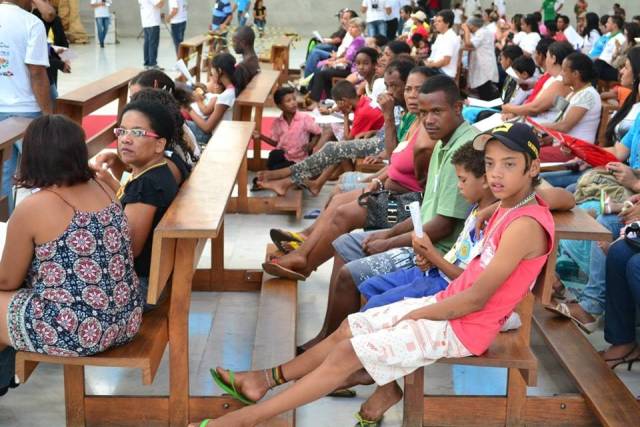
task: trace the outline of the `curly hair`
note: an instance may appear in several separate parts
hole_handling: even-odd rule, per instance
[[[484,153],[474,149],[472,141],[469,141],[460,147],[452,156],[451,163],[456,166],[460,166],[472,174],[477,178],[479,178],[485,175],[485,168]]]

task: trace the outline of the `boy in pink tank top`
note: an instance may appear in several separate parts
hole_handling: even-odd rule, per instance
[[[380,386],[375,405],[363,406],[357,416],[360,421],[374,423],[403,396],[396,380],[441,358],[462,357],[483,354],[498,333],[502,324],[531,289],[553,246],[554,224],[547,206],[533,191],[540,169],[538,139],[529,127],[523,124],[504,124],[474,138],[474,146],[485,159],[487,181],[494,195],[502,202],[487,225],[479,255],[472,259],[464,272],[443,291],[434,296],[408,299],[352,315],[330,336],[291,361],[273,368],[235,374],[221,368],[211,371],[215,381],[233,396],[250,405],[217,419],[201,422],[200,426],[255,425],[279,414],[318,399],[338,388],[374,381]],[[295,380],[294,384],[272,398],[256,404],[272,387]],[[413,244],[416,249],[424,247],[424,242],[414,235]],[[527,245],[522,245],[523,235],[527,240]]]

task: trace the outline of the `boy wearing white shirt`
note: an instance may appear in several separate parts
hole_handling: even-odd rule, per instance
[[[140,7],[140,13],[144,36],[144,43],[143,47],[144,53],[144,66],[146,69],[153,68],[159,68],[157,64],[157,56],[159,44],[161,17],[161,10],[164,5],[164,0],[138,0]]]
[[[94,10],[94,15],[96,23],[97,33],[98,40],[101,48],[104,48],[104,41],[109,27],[110,21],[110,17],[109,8],[111,5],[111,0],[91,0],[91,3],[90,3]]]
[[[187,23],[187,0],[169,0],[169,13],[166,19],[171,26],[171,35],[177,55],[179,45],[184,39],[184,35]]]
[[[594,61],[594,65],[598,74],[599,79],[607,81],[618,81],[618,70],[611,65],[616,47],[617,44],[622,45],[626,39],[622,31],[624,24],[623,18],[619,16],[609,16],[606,26],[607,34],[609,38],[598,58]]]
[[[434,26],[437,32],[439,33],[433,46],[429,58],[425,61],[425,65],[430,68],[437,69],[450,77],[455,78],[457,71],[458,60],[460,52],[460,39],[451,28],[454,21],[454,15],[452,11],[448,9],[444,9],[437,14],[434,20]]]

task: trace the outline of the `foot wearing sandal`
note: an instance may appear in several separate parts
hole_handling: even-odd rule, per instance
[[[629,344],[613,345],[603,352],[600,353],[604,360],[611,369],[615,369],[617,366],[626,365],[628,370],[630,370],[635,362],[640,360],[640,346],[636,343],[627,343]]]
[[[267,381],[267,377],[264,370],[260,370],[256,371],[250,371],[235,373],[233,378],[236,391],[248,399],[254,402],[259,401],[266,394],[270,387],[270,385]],[[231,378],[230,371],[218,367],[214,370],[226,384],[231,385]]]
[[[262,264],[262,267],[265,272],[273,276],[285,279],[301,281],[306,281],[307,276],[286,267],[281,264],[281,258],[275,258],[271,260]]]
[[[285,269],[293,271],[307,277],[312,273],[307,270],[307,258],[303,255],[299,254],[299,251],[294,251],[290,252],[283,256],[278,258],[278,264]]]
[[[362,405],[358,413],[359,419],[357,416],[358,422],[355,427],[371,427],[379,425],[385,412],[402,399],[403,394],[401,389],[395,381],[383,386],[378,387],[372,395]]]
[[[595,331],[601,316],[593,315],[587,312],[581,307],[579,303],[576,302],[572,303],[560,303],[553,307],[547,306],[545,308],[555,313],[570,319],[582,330],[586,333],[589,334]]]

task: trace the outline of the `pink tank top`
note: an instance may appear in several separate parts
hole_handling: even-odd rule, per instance
[[[406,146],[398,152],[394,151],[390,158],[390,165],[388,171],[388,177],[410,191],[419,192],[423,190],[415,175],[413,159],[413,148],[420,132],[416,131],[411,138]]]
[[[492,216],[487,227],[486,235],[490,237],[489,241],[485,243],[479,255],[471,261],[463,273],[444,290],[435,297],[440,301],[461,292],[470,287],[485,269],[497,251],[502,233],[516,219],[523,216],[531,217],[539,223],[548,234],[548,248],[545,254],[536,258],[521,261],[516,268],[502,285],[488,301],[482,309],[459,318],[450,320],[450,324],[456,335],[468,350],[475,355],[481,355],[486,351],[499,332],[502,325],[520,302],[533,287],[538,276],[553,246],[554,222],[548,207],[541,198],[535,196],[539,205],[529,205],[510,211],[503,220],[499,220],[508,209],[500,209]],[[497,227],[494,231],[491,227]]]

